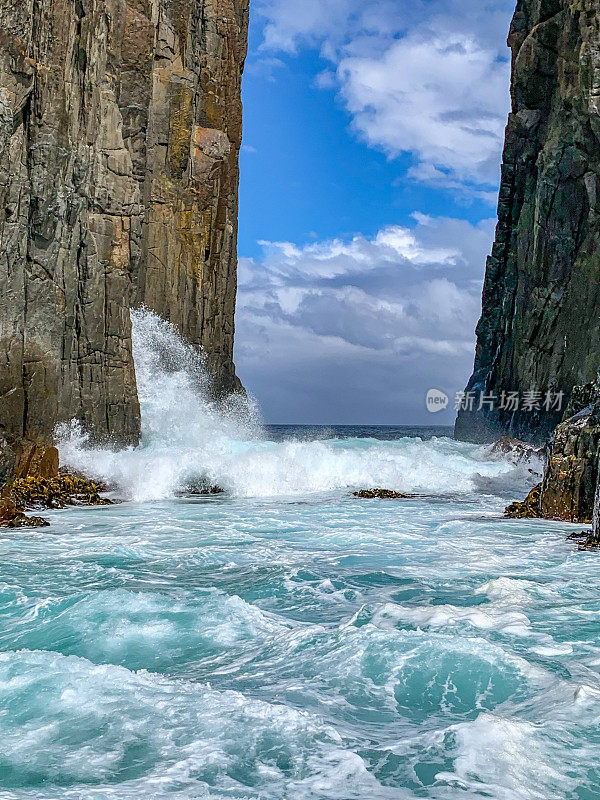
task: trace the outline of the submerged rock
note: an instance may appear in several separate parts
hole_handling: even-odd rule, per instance
[[[38,516],[28,516],[23,513],[18,513],[11,520],[4,524],[0,523],[0,527],[16,528],[33,527],[31,528],[42,527],[46,527],[50,526],[50,522],[46,519]]]
[[[29,517],[18,507],[16,501],[9,495],[7,494],[0,499],[0,527],[12,528],[25,527],[44,527],[49,525],[48,521],[40,517]]]
[[[544,449],[527,442],[522,441],[509,436],[505,436],[490,447],[488,452],[489,456],[493,458],[499,456],[508,460],[515,464],[519,464],[525,461],[543,458],[544,453]]]
[[[570,534],[566,540],[578,542],[578,550],[596,550],[600,549],[600,537],[594,535],[593,530],[585,530]]]
[[[589,532],[584,541],[579,543],[579,550],[596,550],[600,549],[600,538],[594,536],[592,532]]]
[[[388,489],[379,489],[365,490],[357,491],[353,493],[354,496],[363,499],[372,499],[376,498],[383,499],[407,499],[413,496]]]
[[[542,517],[540,504],[541,494],[541,484],[538,485],[532,489],[525,500],[521,502],[515,502],[508,506],[505,511],[505,515],[509,518],[522,519],[530,519]]]

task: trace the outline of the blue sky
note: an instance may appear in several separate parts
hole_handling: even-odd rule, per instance
[[[508,108],[509,53],[505,45],[513,0],[255,0],[252,9],[249,55],[244,80],[245,130],[241,161],[239,267],[236,362],[243,384],[258,399],[267,422],[326,424],[452,424],[454,410],[432,416],[425,410],[424,395],[429,388],[438,387],[452,396],[464,386],[471,369],[485,258],[492,244],[503,132]]]

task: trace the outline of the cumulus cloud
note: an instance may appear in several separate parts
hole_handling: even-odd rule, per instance
[[[265,20],[263,50],[293,53],[303,46],[318,47],[333,66],[322,73],[317,82],[322,88],[336,87],[352,118],[352,127],[363,140],[393,157],[408,151],[415,159],[409,175],[412,179],[462,193],[467,191],[485,200],[492,200],[499,175],[498,167],[508,103],[509,64],[507,59],[506,36],[513,0],[465,0],[461,3],[444,0],[306,0],[265,0],[258,6]]]
[[[423,166],[429,169],[429,182],[446,184],[455,180],[477,184],[493,184],[499,175],[499,153],[505,124],[507,73],[506,65],[499,65],[493,51],[482,49],[478,43],[465,36],[425,39],[421,35],[407,37],[394,44],[382,55],[342,58],[338,70],[342,95],[353,118],[354,126],[370,145],[380,147],[393,156],[408,150],[416,156],[420,167],[411,172],[415,178],[423,177]]]
[[[325,422],[364,422],[367,408],[372,422],[424,421],[424,393],[434,385],[453,393],[461,389],[472,366],[473,333],[480,307],[480,271],[494,231],[492,219],[474,226],[466,221],[415,215],[414,227],[388,226],[371,238],[358,235],[348,240],[336,239],[300,247],[287,242],[263,242],[263,258],[240,260],[237,326],[237,368],[250,389],[262,398],[268,420],[323,422],[323,409],[331,405],[333,417]]]

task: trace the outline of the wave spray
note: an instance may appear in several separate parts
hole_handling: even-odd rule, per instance
[[[173,326],[148,310],[132,311],[134,357],[142,417],[142,444],[122,450],[91,446],[88,435],[76,421],[59,429],[57,436],[63,464],[115,486],[120,495],[132,501],[143,502],[172,497],[200,486],[219,486],[231,495],[244,497],[286,497],[380,486],[400,491],[429,494],[471,493],[484,481],[501,479],[513,474],[515,466],[506,461],[488,460],[484,449],[446,439],[422,440],[411,438],[383,442],[373,439],[291,439],[281,442],[269,441],[255,404],[239,394],[220,402],[212,398],[203,355],[183,340]]]

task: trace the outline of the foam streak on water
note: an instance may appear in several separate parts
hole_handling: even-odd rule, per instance
[[[600,602],[597,554],[577,552],[564,538],[569,526],[543,522],[502,520],[501,509],[530,476],[526,467],[490,459],[484,450],[442,439],[325,438],[272,441],[240,403],[219,408],[202,390],[202,363],[165,324],[148,314],[135,314],[135,348],[144,419],[144,446],[123,453],[89,448],[76,426],[62,433],[71,464],[112,481],[130,502],[110,507],[53,512],[51,529],[13,531],[0,538],[0,799],[5,800],[360,800],[476,800],[596,800],[600,795]],[[348,489],[378,484],[423,493],[406,501],[358,501]],[[186,486],[204,480],[219,482],[228,492],[218,497],[177,496]]]

